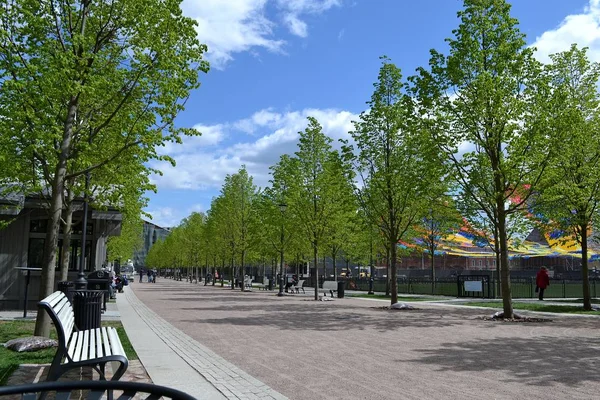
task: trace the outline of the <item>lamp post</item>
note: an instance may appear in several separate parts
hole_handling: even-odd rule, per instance
[[[370,265],[369,288],[368,294],[373,296],[374,292],[373,289],[374,279],[373,258],[373,242],[372,233],[371,231],[370,240],[370,255],[369,259]]]
[[[75,282],[75,290],[82,290],[87,288],[87,280],[84,271],[85,263],[86,259],[85,255],[86,251],[87,231],[88,203],[89,202],[88,193],[90,181],[90,174],[88,170],[85,176],[85,188],[83,208],[82,234],[81,241],[81,250],[79,266],[77,278]]]
[[[280,243],[280,278],[279,291],[277,295],[278,297],[284,296],[283,292],[284,284],[284,215],[288,205],[284,203],[280,203],[279,206],[282,216],[281,228]]]

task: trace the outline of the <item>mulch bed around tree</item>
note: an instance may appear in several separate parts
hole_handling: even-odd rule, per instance
[[[532,317],[525,317],[517,314],[513,314],[513,318],[504,318],[503,312],[497,312],[491,316],[481,317],[478,318],[487,321],[512,322],[515,323],[539,323],[552,322],[552,319]]]
[[[418,310],[418,308],[410,307],[412,308],[404,308],[400,309],[396,308],[392,308],[389,306],[384,306],[380,307],[369,307],[376,310],[385,311],[383,310],[396,311],[411,311]]]

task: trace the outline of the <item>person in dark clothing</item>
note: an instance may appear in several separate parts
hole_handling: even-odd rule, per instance
[[[139,274],[139,283],[142,283],[143,279],[143,270],[140,269]]]
[[[545,267],[541,267],[536,276],[536,285],[538,289],[538,296],[539,300],[543,300],[544,292],[546,288],[550,285],[549,276]]]

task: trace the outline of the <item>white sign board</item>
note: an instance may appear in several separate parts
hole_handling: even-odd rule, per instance
[[[483,290],[483,283],[480,279],[476,281],[464,281],[464,289],[465,291],[474,292],[482,292]]]

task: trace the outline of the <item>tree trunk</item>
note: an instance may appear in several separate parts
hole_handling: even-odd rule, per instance
[[[431,275],[432,285],[431,287],[432,291],[432,295],[436,294],[435,293],[435,268],[434,251],[436,250],[432,250],[430,255],[431,267]]]
[[[390,296],[390,275],[391,277],[390,270],[390,252],[389,248],[387,249],[386,250],[386,270],[387,274],[386,279],[386,296]]]
[[[234,255],[232,252],[231,261],[230,271],[231,281],[231,288],[232,290],[235,289],[235,276],[234,259]]]
[[[588,263],[588,245],[587,241],[588,237],[587,230],[588,226],[589,225],[585,224],[580,225],[581,233],[582,260],[582,270],[583,292],[583,306],[584,310],[590,311],[592,310],[590,292],[588,270],[589,270]]]
[[[244,248],[241,253],[241,257],[240,276],[240,280],[242,281],[241,290],[243,292],[245,288],[244,289],[245,267],[245,259],[246,251]]]
[[[63,203],[64,185],[71,142],[73,125],[77,108],[77,97],[71,97],[67,110],[67,117],[65,123],[58,161],[55,171],[54,179],[52,185],[52,190],[49,214],[49,222],[45,240],[42,271],[40,280],[39,301],[50,295],[54,290],[54,282],[58,239]],[[47,313],[40,311],[37,315],[34,336],[40,336],[49,337],[50,327],[50,319]]]
[[[498,204],[498,231],[500,242],[500,252],[501,270],[502,280],[501,284],[503,304],[504,318],[513,318],[512,293],[511,295],[510,275],[508,253],[508,248],[506,226],[506,217],[503,202]]]
[[[315,283],[314,300],[318,302],[319,296],[319,284],[318,263],[318,250],[316,240],[313,244],[313,254],[315,269],[314,267],[315,273]]]
[[[334,246],[332,249],[332,258],[333,266],[334,280],[337,282],[338,275],[336,265],[336,254],[337,252]]]
[[[72,201],[73,203],[74,194],[72,190],[67,190],[67,207],[65,211],[63,235],[62,252],[62,257],[60,271],[60,281],[66,281],[68,278],[68,272],[70,259],[71,247],[71,233],[72,229],[73,207]]]
[[[396,245],[397,241],[393,235],[390,240],[390,267],[391,277],[390,281],[391,297],[391,304],[394,304],[398,302],[398,295],[397,274],[396,265],[397,251],[397,247]]]

